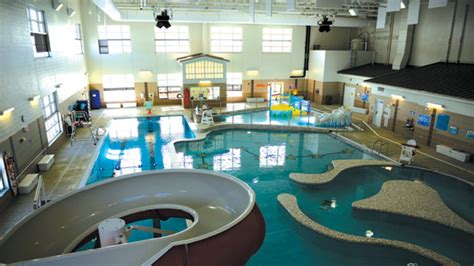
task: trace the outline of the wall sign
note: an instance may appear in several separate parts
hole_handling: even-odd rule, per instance
[[[430,125],[430,117],[429,115],[419,114],[417,122],[417,124],[427,127]]]
[[[448,129],[449,124],[450,116],[445,114],[440,114],[437,116],[436,125],[436,129],[444,131],[447,131]]]
[[[449,133],[453,135],[457,135],[458,133],[458,128],[453,126],[450,126],[449,129]]]
[[[466,137],[470,139],[474,139],[474,131],[468,130],[467,129]]]

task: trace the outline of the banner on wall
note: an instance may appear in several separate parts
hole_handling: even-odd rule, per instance
[[[18,185],[16,177],[16,173],[15,162],[14,157],[10,154],[6,152],[3,153],[3,158],[5,166],[5,168],[9,183],[11,189],[14,196],[18,196]]]
[[[430,125],[430,117],[429,115],[419,114],[417,122],[417,124],[427,127]]]
[[[437,116],[436,125],[436,129],[444,131],[447,131],[449,126],[450,116],[445,114],[440,114]]]

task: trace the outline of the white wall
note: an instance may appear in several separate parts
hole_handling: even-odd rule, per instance
[[[351,51],[334,51],[314,50],[310,52],[309,68],[307,78],[323,82],[335,82],[342,81],[341,75],[337,74],[338,71],[349,68],[351,61]],[[364,65],[372,62],[373,52],[369,51],[358,51],[357,53],[356,66]]]
[[[450,1],[446,7],[428,9],[427,1],[421,4],[419,22],[415,28],[411,56],[409,60],[408,65],[420,66],[446,60],[449,44],[449,38],[451,30],[451,25],[455,9],[455,3]],[[453,39],[451,44],[449,60],[453,62],[457,60],[457,56],[459,49],[460,40],[466,5],[470,3],[470,8],[466,23],[465,34],[462,43],[462,47],[460,61],[466,63],[474,63],[474,31],[474,16],[472,0],[458,0],[456,15],[454,21]],[[406,24],[406,18],[407,8],[399,12],[391,12],[387,18],[385,28],[375,30],[373,27],[367,31],[376,31],[371,37],[371,42],[376,52],[376,62],[380,63],[384,63],[388,54],[387,49],[391,16],[394,16],[393,36],[391,40],[392,46],[390,50],[390,58],[389,63],[392,63],[397,49],[398,32],[402,25]]]
[[[155,53],[154,32],[155,24],[150,22],[117,22],[107,19],[106,24],[130,25],[132,48],[132,54],[100,55],[98,51],[98,38],[97,27],[104,22],[98,24],[94,8],[92,16],[83,11],[85,41],[87,52],[87,63],[90,83],[102,83],[102,75],[107,74],[134,73],[135,81],[155,81],[158,73],[175,73],[181,70],[176,58],[189,54],[171,53]],[[243,53],[211,53],[229,60],[228,72],[242,72],[245,79],[280,79],[289,78],[291,71],[295,69],[303,69],[304,61],[305,26],[293,26],[292,53],[282,54],[276,54],[262,53],[262,27],[273,27],[260,25],[237,25],[243,28]],[[190,54],[199,53],[210,53],[210,29],[214,24],[179,24],[189,26],[190,38]],[[150,70],[154,73],[151,79],[144,80],[137,75],[140,70]],[[259,76],[250,78],[246,76],[246,71],[255,69],[259,70]],[[83,1],[83,10],[87,10],[87,2]]]
[[[27,98],[37,95],[45,96],[57,90],[60,103],[77,92],[87,84],[84,74],[86,70],[84,56],[75,54],[71,43],[74,38],[73,24],[80,22],[79,0],[70,0],[69,5],[76,10],[75,16],[71,18],[66,15],[66,10],[64,6],[59,12],[53,11],[51,1],[0,1],[0,16],[1,20],[0,27],[0,111],[12,107],[16,108],[11,115],[0,117],[0,141],[5,139],[42,115],[39,102],[30,103]],[[26,10],[30,6],[44,11],[52,50],[51,57],[45,58],[34,58]],[[64,84],[56,90],[55,84]],[[23,115],[24,122],[20,121]]]

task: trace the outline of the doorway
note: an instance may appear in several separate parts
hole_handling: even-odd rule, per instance
[[[347,85],[344,89],[344,96],[343,105],[347,108],[351,108],[354,106],[355,98],[355,90],[357,90],[353,87],[348,87]]]
[[[280,96],[284,91],[284,82],[269,82],[269,84],[267,94],[267,100],[269,100],[270,101],[272,96]]]
[[[378,127],[381,127],[382,118],[383,112],[383,108],[384,104],[383,100],[381,100],[377,99],[376,102],[375,108],[374,119],[373,124]]]

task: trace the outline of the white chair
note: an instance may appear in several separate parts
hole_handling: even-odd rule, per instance
[[[201,124],[204,124],[209,125],[214,124],[213,116],[212,114],[212,110],[210,109],[202,111]]]

